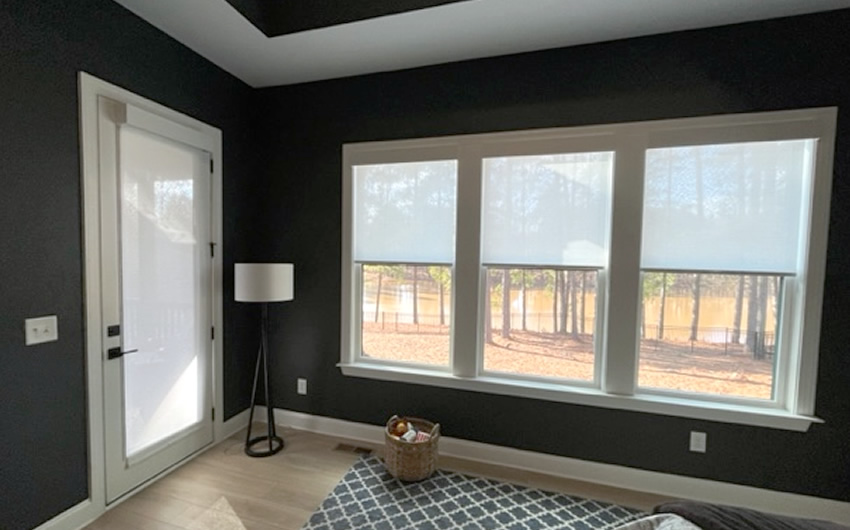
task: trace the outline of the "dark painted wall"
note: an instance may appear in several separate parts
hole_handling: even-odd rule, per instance
[[[85,370],[79,151],[76,72],[81,69],[221,128],[224,132],[225,418],[246,408],[256,342],[256,308],[232,303],[232,261],[290,260],[296,263],[296,301],[272,307],[276,406],[379,425],[394,412],[415,413],[441,421],[447,435],[604,462],[850,500],[850,385],[850,368],[842,346],[850,342],[845,301],[850,295],[850,252],[844,244],[850,221],[843,208],[850,198],[846,174],[850,160],[850,124],[840,117],[819,378],[818,414],[827,421],[805,433],[794,433],[342,377],[335,365],[339,358],[340,144],[347,142],[830,105],[850,103],[850,71],[843,58],[850,44],[848,11],[429,68],[255,92],[109,0],[10,0],[0,4],[0,283],[0,436],[0,529],[36,526],[87,497]],[[60,341],[32,347],[23,346],[22,320],[44,314],[59,315]],[[710,451],[706,456],[686,452],[687,434],[693,428],[710,433]],[[295,377],[309,377],[310,396],[295,396]]]
[[[850,122],[844,114],[850,109],[850,10],[838,12],[637,39],[259,91],[258,106],[265,112],[259,126],[264,161],[265,216],[256,227],[260,240],[268,241],[267,256],[296,263],[296,300],[273,309],[275,406],[379,425],[394,413],[417,414],[440,421],[446,435],[576,458],[850,501],[850,360],[845,346],[849,344],[850,248],[848,244],[850,189]],[[342,143],[555,126],[566,126],[833,105],[840,109],[816,413],[827,422],[800,433],[733,425],[347,377],[334,366],[339,360],[341,149]],[[708,432],[709,450],[705,455],[687,452],[688,433],[692,428]],[[296,396],[295,377],[308,377],[310,395]]]
[[[0,437],[0,529],[31,528],[87,498],[87,431],[78,120],[77,71],[83,70],[221,128],[224,140],[225,258],[228,263],[249,243],[236,235],[255,223],[250,206],[254,158],[247,133],[252,90],[110,0],[2,1],[0,9],[0,197]],[[59,317],[59,342],[24,347],[23,319],[53,313]],[[244,409],[247,401],[239,372],[244,364],[236,353],[227,356],[226,368],[229,414]],[[238,340],[241,329],[238,318],[230,318],[227,328]],[[227,281],[226,291],[232,299],[232,281]]]

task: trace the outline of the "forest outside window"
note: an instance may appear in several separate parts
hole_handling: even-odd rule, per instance
[[[448,367],[450,347],[451,297],[451,266],[441,265],[361,264],[362,285],[361,352],[364,359],[403,362]]]
[[[349,375],[802,431],[817,419],[813,415],[836,109],[806,110],[345,145],[343,150],[342,371]]]

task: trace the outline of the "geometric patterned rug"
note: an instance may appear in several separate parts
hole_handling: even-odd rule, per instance
[[[457,473],[438,470],[432,477],[421,482],[405,483],[391,477],[379,457],[372,455],[359,459],[302,528],[302,530],[343,530],[366,529],[385,530],[408,529],[458,529],[467,530],[490,529],[529,530],[556,529],[612,529],[645,515],[640,511],[616,505]]]

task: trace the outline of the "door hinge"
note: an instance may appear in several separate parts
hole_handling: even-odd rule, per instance
[[[211,157],[210,160],[210,173],[214,173],[214,161]]]
[[[210,249],[210,254],[211,258],[214,257],[215,253],[215,249],[216,243],[212,242],[209,243]]]
[[[212,421],[215,421],[215,408],[212,408],[211,414],[212,416]]]
[[[215,330],[214,326],[212,327],[211,328],[211,340],[215,340]]]

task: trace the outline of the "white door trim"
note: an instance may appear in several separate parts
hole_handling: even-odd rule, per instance
[[[78,78],[79,99],[84,257],[84,303],[86,318],[86,364],[88,399],[89,479],[89,499],[73,508],[74,516],[68,519],[70,527],[78,526],[70,521],[91,521],[106,510],[104,446],[104,414],[101,322],[100,291],[100,241],[98,127],[98,95],[132,105],[145,112],[149,116],[166,118],[190,130],[212,138],[210,149],[213,161],[212,184],[212,212],[211,239],[216,245],[212,268],[213,282],[213,324],[216,329],[213,344],[213,363],[214,443],[221,441],[233,427],[226,427],[222,419],[223,413],[223,304],[222,286],[223,268],[221,245],[222,239],[222,135],[220,130],[197,120],[81,71]]]

